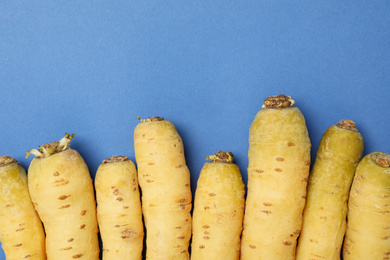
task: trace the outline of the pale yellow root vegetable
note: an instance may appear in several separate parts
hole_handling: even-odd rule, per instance
[[[245,200],[245,190],[240,171],[237,165],[233,163],[233,154],[220,151],[213,155],[206,158],[213,161],[206,162],[201,170],[197,184],[194,203],[193,222],[193,231],[191,251],[191,259],[196,260],[202,259],[207,260],[211,259],[216,260],[238,260],[240,256],[240,247],[241,243],[240,239],[242,230]]]
[[[77,151],[67,147],[73,136],[67,134],[58,142],[54,142],[42,145],[38,150],[34,149],[29,151],[27,155],[32,154],[36,156],[31,162],[28,172],[28,185],[31,199],[44,225],[46,236],[46,251],[48,259],[58,260],[65,259],[99,259],[98,228],[96,214],[96,205],[92,180],[86,164],[83,159]]]
[[[241,250],[241,259],[264,259],[268,260],[287,259],[295,259],[296,241],[301,230],[302,220],[302,214],[306,199],[306,189],[310,165],[310,153],[311,145],[304,117],[298,108],[292,106],[295,102],[289,97],[281,95],[268,97],[252,123],[249,133],[248,170],[248,193],[246,202]]]
[[[175,127],[171,122],[159,117],[155,117],[143,120],[135,128],[134,135],[134,141],[135,155],[138,168],[138,177],[142,195],[142,208],[146,230],[146,257],[149,259],[189,259],[189,254],[188,249],[191,236],[191,217],[192,199],[190,183],[190,173],[185,160],[183,142]]]
[[[356,167],[360,160],[363,154],[364,142],[353,121],[349,120],[342,120],[337,124],[330,127],[325,131],[318,148],[316,159],[309,177],[308,190],[306,205],[304,210],[302,231],[298,241],[296,259],[301,260],[305,260],[309,259],[318,260],[322,259],[335,260],[340,259],[340,255],[346,228],[347,203],[350,189]]]
[[[355,174],[351,189],[348,203],[347,230],[343,246],[343,260],[380,259],[390,259],[390,155],[385,153],[375,152],[365,156],[358,165]]]
[[[134,163],[125,156],[116,156],[105,159],[98,168],[95,178],[95,185],[97,205],[97,213],[98,221],[103,247],[103,260],[142,259],[143,242],[144,232],[141,206],[137,172]]]
[[[13,158],[8,156],[0,156],[0,240],[7,260],[26,259],[32,259],[39,260],[46,259],[45,246],[45,236],[42,224],[32,204],[28,190],[26,173],[24,168]]]

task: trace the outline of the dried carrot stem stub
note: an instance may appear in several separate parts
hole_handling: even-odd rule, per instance
[[[347,230],[343,246],[343,260],[356,259],[389,259],[390,255],[390,155],[385,153],[375,152],[365,156],[358,165],[355,174],[351,189],[348,203]]]
[[[357,165],[361,159],[363,154],[364,144],[362,136],[358,131],[354,122],[350,120],[342,120],[338,124],[330,126],[325,132],[322,138],[318,148],[316,159],[309,177],[308,191],[306,205],[304,210],[302,230],[298,243],[296,259],[340,259],[341,248],[346,230],[347,203],[350,189]]]
[[[103,260],[132,259],[142,259],[143,241],[144,235],[141,206],[137,172],[134,163],[125,156],[115,156],[104,160],[98,168],[95,178],[95,185],[97,205],[97,214],[100,232],[103,245]]]
[[[206,158],[213,161],[205,163],[200,173],[195,194],[193,218],[193,231],[191,253],[191,259],[195,260],[200,259],[222,259],[226,260],[231,259],[239,259],[240,255],[240,239],[242,230],[245,200],[245,190],[240,171],[237,165],[233,163],[233,153],[218,151],[219,152]]]
[[[58,142],[52,142],[41,146],[37,149],[30,150],[26,155],[33,154],[37,157],[30,162],[28,177],[28,187],[32,201],[44,225],[46,236],[46,251],[48,259],[99,259],[98,228],[96,214],[96,205],[92,180],[87,166],[80,154],[75,150],[68,148],[70,141],[74,135],[65,134],[65,137]]]
[[[138,177],[142,195],[142,208],[146,230],[146,257],[149,259],[189,259],[188,247],[191,236],[191,219],[192,197],[190,183],[190,173],[185,160],[183,142],[175,127],[171,122],[159,117],[152,117],[154,118],[142,119],[135,129],[134,134],[134,141],[135,155],[138,168]]]
[[[249,130],[248,171],[248,191],[245,210],[243,236],[242,234],[241,259],[295,259],[296,241],[301,229],[303,211],[306,199],[306,188],[309,174],[311,145],[304,117],[298,108],[293,106],[294,100],[284,95],[269,97],[265,100],[265,104],[257,114]]]
[[[1,156],[0,161],[0,240],[7,259],[34,259],[39,260],[46,259],[45,246],[45,236],[42,224],[32,204],[28,190],[26,171],[14,158],[7,156]]]

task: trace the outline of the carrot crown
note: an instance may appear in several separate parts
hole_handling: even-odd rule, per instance
[[[390,156],[389,154],[381,153],[376,153],[371,156],[371,157],[377,164],[385,168],[390,168]]]
[[[229,152],[219,151],[218,152],[214,154],[207,157],[206,160],[212,160],[214,162],[220,162],[229,163],[233,163],[234,157],[233,153]]]
[[[41,158],[49,157],[54,154],[58,153],[67,149],[70,142],[75,135],[73,133],[71,134],[65,133],[64,137],[58,141],[56,141],[44,144],[39,147],[39,149],[32,149],[27,152],[26,157],[26,158],[31,154],[35,155],[36,157]]]
[[[0,167],[2,166],[6,166],[5,165],[17,162],[17,160],[16,159],[6,155],[2,156],[0,158]]]
[[[287,96],[282,94],[280,95],[267,97],[264,103],[261,108],[263,109],[268,108],[285,108],[292,107],[295,103],[295,101],[289,96]]]

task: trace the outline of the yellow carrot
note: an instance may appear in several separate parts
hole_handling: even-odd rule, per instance
[[[233,163],[233,154],[220,151],[206,158],[213,162],[206,162],[201,171],[199,177],[196,190],[193,217],[193,230],[191,259],[195,260],[202,259],[207,260],[212,259],[216,260],[218,259],[225,260],[234,259],[238,260],[240,256],[240,240],[242,229],[245,199],[245,190],[240,171],[237,165]]]
[[[306,188],[308,179],[310,163],[310,142],[304,117],[298,108],[292,106],[295,102],[289,97],[281,95],[269,97],[265,100],[264,109],[258,112],[250,128],[249,134],[248,169],[248,192],[245,211],[241,250],[241,259],[245,260],[250,259],[295,259],[296,239],[300,233],[302,221],[302,214],[306,198]]]
[[[351,189],[348,203],[347,230],[343,247],[343,260],[358,259],[390,259],[390,155],[385,153],[375,152],[365,156],[358,165],[355,174]]]
[[[315,162],[309,177],[308,192],[306,205],[304,210],[302,231],[298,241],[297,254],[297,260],[314,259],[340,259],[341,248],[346,230],[346,226],[347,204],[349,192],[355,171],[357,165],[362,157],[364,144],[362,136],[358,131],[353,121],[349,120],[342,120],[339,123],[328,128],[324,134],[320,142]]]
[[[31,162],[28,172],[28,186],[32,201],[44,225],[46,236],[46,252],[49,259],[99,259],[98,228],[96,214],[96,204],[94,194],[93,184],[86,164],[83,159],[77,151],[67,147],[73,136],[67,134],[58,142],[54,142],[42,145],[38,150],[34,149],[30,150],[27,155],[32,154],[36,156]]]
[[[159,117],[154,117],[143,120],[138,124],[134,132],[134,144],[136,161],[138,166],[138,174],[142,197],[142,208],[146,230],[146,257],[149,259],[189,259],[188,249],[191,236],[191,217],[190,213],[192,205],[192,199],[190,183],[190,174],[185,160],[183,142],[175,127],[171,122]]]
[[[0,156],[0,238],[7,260],[20,259],[30,259],[41,260],[46,259],[45,246],[45,236],[42,224],[34,208],[29,195],[27,183],[27,178],[25,170],[14,158],[7,156]]]
[[[97,205],[97,214],[100,232],[103,244],[103,260],[134,259],[142,259],[143,241],[144,234],[142,216],[140,197],[137,173],[134,163],[125,156],[115,156],[104,160],[98,168],[95,178],[95,185]]]

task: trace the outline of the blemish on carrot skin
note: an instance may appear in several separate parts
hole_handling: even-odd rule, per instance
[[[179,205],[180,209],[185,209],[185,204],[181,204]]]
[[[85,224],[81,224],[83,225],[80,225],[80,229],[84,229],[86,225]]]
[[[206,235],[211,234],[207,231],[205,231],[204,234]]]
[[[173,246],[173,248],[180,248],[182,246],[178,245],[174,245],[176,246]]]
[[[26,223],[20,223],[19,226],[23,226],[27,224]]]
[[[75,254],[77,255],[73,255],[72,258],[77,259],[75,258],[80,258],[84,255],[82,254]]]
[[[210,228],[210,226],[208,225],[204,225],[201,227],[208,229],[206,228]]]
[[[206,247],[204,245],[200,245],[199,248],[202,249]]]
[[[211,193],[207,194],[211,197],[213,197],[217,195],[214,193]]]
[[[185,187],[189,187],[191,185],[189,184],[185,184]]]
[[[153,183],[155,181],[153,180],[146,180],[147,183]]]
[[[388,240],[390,237],[390,236],[385,236],[387,237],[383,237],[382,240]]]
[[[80,214],[83,215],[87,214],[86,213],[86,210],[82,210]]]
[[[173,147],[176,147],[176,144],[173,144]]]
[[[70,204],[65,204],[67,205],[63,205],[57,209],[63,209],[71,207],[70,206]]]
[[[187,222],[191,219],[185,219],[185,222]]]
[[[284,161],[284,158],[280,157],[276,158],[276,161]]]
[[[53,176],[59,176],[61,174],[59,172],[55,172],[54,171]]]
[[[20,243],[13,245],[13,247],[20,247],[24,244],[21,243]]]
[[[18,229],[14,230],[17,232],[25,230],[27,228],[20,228]]]
[[[130,207],[128,206],[123,206],[124,209],[128,209]]]
[[[209,236],[205,236],[204,235],[203,239],[207,240],[211,238]]]
[[[118,195],[120,193],[119,189],[116,188],[113,192],[114,195]]]
[[[325,216],[322,216],[318,218],[322,219],[327,220],[327,217]]]
[[[264,201],[263,205],[268,206],[272,206],[274,204],[265,202]]]
[[[174,228],[176,229],[181,229],[182,227],[181,226],[177,226],[177,227]]]
[[[119,196],[116,200],[120,202],[124,201],[122,200],[124,199],[120,197]]]
[[[285,245],[290,246],[292,243],[288,241],[285,240],[283,243]]]
[[[152,166],[156,163],[151,162],[149,163],[146,164]]]
[[[265,171],[257,169],[254,171],[258,173],[263,173]]]
[[[306,178],[308,177],[304,178],[303,177],[302,182],[308,182],[308,178]]]
[[[68,247],[59,249],[62,250],[71,250],[73,248],[70,246]]]
[[[211,208],[209,206],[205,206],[204,209],[207,210]]]
[[[181,236],[177,237],[177,239],[184,239],[186,237],[184,236]]]
[[[263,210],[265,211],[259,211],[268,215],[271,214],[271,211]]]
[[[23,258],[28,258],[33,257],[33,255],[27,255]]]
[[[314,243],[318,243],[318,241],[313,239],[309,239],[310,242]]]
[[[312,163],[309,161],[305,161],[305,165],[308,166]]]
[[[252,245],[249,245],[250,248],[255,249],[256,249],[256,246]]]
[[[176,168],[180,168],[184,166],[180,164],[181,165],[176,166]]]
[[[66,241],[70,242],[75,241],[73,240],[75,239],[71,238]]]
[[[282,169],[278,168],[273,169],[278,172],[282,172]]]
[[[150,141],[154,140],[154,138],[150,138],[146,141]]]
[[[288,142],[287,145],[290,146],[290,147],[295,145],[296,144],[292,142]]]
[[[57,199],[62,200],[64,200],[71,196],[72,195],[62,195]]]
[[[186,253],[188,251],[184,250],[182,251],[180,252],[182,253]]]

